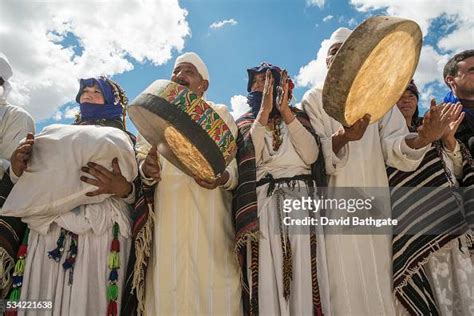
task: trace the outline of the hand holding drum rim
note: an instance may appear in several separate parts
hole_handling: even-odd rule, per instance
[[[218,187],[219,186],[224,185],[228,180],[230,176],[230,175],[226,169],[215,181],[211,182],[195,177],[195,182],[202,187],[207,189],[212,190]]]
[[[428,110],[423,118],[423,123],[418,129],[418,135],[424,144],[427,145],[444,137],[449,140],[450,135],[454,134],[462,120],[461,113],[462,106],[459,104],[453,104],[451,103],[436,105],[434,98],[431,102],[430,109]]]
[[[27,168],[28,161],[31,157],[32,150],[34,143],[34,136],[32,133],[28,133],[25,141],[21,143],[15,150],[12,154],[10,159],[11,165],[11,169],[16,176],[20,177]]]
[[[355,122],[352,126],[348,127],[342,126],[332,137],[332,148],[334,153],[337,154],[345,145],[351,141],[357,141],[361,139],[365,133],[370,122],[371,116],[370,114],[365,114],[362,118]]]
[[[142,166],[142,170],[145,176],[154,180],[158,182],[161,180],[161,171],[160,166],[158,161],[159,159],[159,155],[157,150],[157,146],[155,143],[150,149],[144,161]]]
[[[365,133],[370,122],[371,116],[370,114],[365,114],[362,118],[355,122],[352,126],[348,127],[344,127],[343,133],[342,134],[345,139],[349,142],[350,141],[356,141],[361,139]]]
[[[81,170],[82,171],[94,177],[95,178],[90,178],[83,176],[79,177],[81,181],[88,183],[97,187],[98,189],[94,191],[86,193],[86,196],[94,196],[102,194],[112,194],[120,198],[126,198],[133,190],[132,184],[128,182],[122,174],[118,163],[118,159],[114,158],[112,161],[112,172],[100,165],[92,162],[87,163],[87,167],[82,167]]]

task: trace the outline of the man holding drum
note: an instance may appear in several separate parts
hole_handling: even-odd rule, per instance
[[[236,315],[242,314],[239,270],[233,253],[234,237],[231,213],[231,191],[237,184],[237,166],[234,158],[221,176],[210,182],[191,177],[177,168],[166,159],[158,154],[156,145],[152,146],[139,134],[137,145],[140,163],[140,171],[145,182],[150,185],[157,184],[154,195],[154,204],[155,214],[151,214],[154,222],[151,256],[145,276],[146,282],[145,302],[139,302],[147,315],[193,315],[197,314]],[[209,75],[206,65],[196,53],[185,53],[177,58],[171,77],[171,81],[185,86],[201,98],[209,88]],[[232,117],[224,105],[217,105],[206,101],[219,115],[230,128],[235,139],[237,136],[237,127]]]
[[[389,188],[385,168],[386,164],[404,171],[415,170],[429,148],[429,144],[440,137],[439,133],[444,130],[441,121],[441,112],[439,108],[430,109],[430,119],[415,133],[410,134],[406,126],[405,121],[398,108],[394,107],[377,122],[369,125],[371,115],[367,114],[349,127],[345,127],[327,114],[323,108],[322,89],[316,87],[306,93],[303,98],[303,108],[307,113],[316,132],[321,138],[322,148],[326,163],[326,170],[329,177],[329,186],[338,187],[370,187]],[[391,273],[391,235],[374,235],[369,232],[364,235],[326,234],[326,241],[331,307],[335,315],[395,315],[395,309],[392,292]],[[331,42],[326,61],[329,68],[338,50],[353,31],[346,28],[340,28],[331,35]]]

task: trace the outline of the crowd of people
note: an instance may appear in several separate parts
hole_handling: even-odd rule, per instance
[[[422,117],[419,107],[420,92],[412,79],[398,102],[377,122],[371,124],[369,113],[348,128],[325,113],[321,87],[311,88],[303,97],[301,110],[291,105],[293,84],[286,70],[266,62],[248,70],[247,101],[250,110],[235,121],[226,106],[205,101],[225,121],[237,143],[237,155],[215,181],[196,179],[177,168],[160,154],[144,137],[127,132],[125,122],[128,99],[119,84],[105,77],[81,79],[76,101],[81,109],[74,124],[51,127],[36,136],[32,117],[23,109],[8,102],[12,69],[6,56],[0,53],[0,208],[0,295],[10,301],[52,301],[49,310],[12,309],[8,313],[48,315],[256,315],[470,315],[474,313],[474,163],[474,49],[455,54],[444,67],[443,77],[447,86],[444,100],[438,103],[433,100]],[[303,196],[319,199],[318,188],[331,188],[382,188],[390,198],[387,211],[398,223],[389,234],[336,232],[328,233],[320,226],[308,226],[295,234],[282,224],[284,198]],[[170,80],[185,86],[199,97],[205,97],[211,82],[206,63],[195,53],[189,52],[177,57]],[[17,212],[10,206],[24,204],[27,196],[43,195],[70,185],[71,196]],[[329,67],[351,30],[339,27],[331,36],[326,62]],[[53,156],[59,159],[52,172],[68,180],[52,184],[54,177],[31,178],[30,169],[40,170]],[[56,149],[46,140],[60,136],[71,143]],[[99,139],[108,139],[106,146]],[[321,216],[311,212],[307,216]]]

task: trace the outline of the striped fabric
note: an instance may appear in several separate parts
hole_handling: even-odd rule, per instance
[[[21,218],[0,216],[0,261],[2,273],[0,280],[0,298],[5,298],[10,290],[14,263],[26,226],[21,220]],[[0,208],[2,207],[13,186],[12,182],[10,180],[9,173],[6,172],[0,182]]]
[[[232,207],[236,236],[236,253],[242,272],[242,291],[244,310],[245,315],[253,315],[258,314],[258,248],[259,232],[258,211],[256,187],[256,165],[254,147],[251,139],[250,130],[255,118],[250,111],[241,117],[236,121],[239,131],[237,142],[237,158],[239,177],[239,182],[234,192]],[[312,166],[312,173],[313,177],[316,181],[318,187],[325,187],[327,182],[324,164],[324,160],[321,149],[317,160]],[[316,135],[305,112],[295,108],[291,108],[297,118],[304,127],[314,135],[319,146],[320,144],[319,139]],[[316,311],[321,309],[317,279],[316,269],[312,269],[313,274],[312,283],[313,283],[314,309]],[[312,262],[316,262],[316,242],[315,235],[312,239],[311,256]],[[251,266],[247,268],[247,242],[251,244]],[[250,268],[252,289],[249,289],[249,280],[247,280],[247,269]]]
[[[132,236],[133,240],[129,257],[126,275],[122,297],[120,314],[130,316],[143,314],[143,310],[139,307],[144,305],[145,278],[147,266],[149,260],[152,243],[152,235],[154,198],[155,186],[149,187],[142,183],[138,177],[139,184],[134,183],[137,189],[138,199],[131,214],[132,222]]]
[[[390,167],[387,170],[392,198],[392,217],[398,219],[398,224],[394,229],[392,246],[393,256],[393,285],[395,294],[399,300],[412,315],[438,314],[436,303],[426,275],[423,266],[435,252],[457,238],[472,238],[468,223],[462,210],[463,206],[467,215],[472,213],[474,200],[472,194],[474,187],[474,172],[469,154],[465,146],[461,146],[463,157],[464,178],[460,180],[460,192],[456,193],[450,177],[450,172],[442,160],[441,143],[435,142],[431,150],[427,152],[418,169],[412,172],[403,172]],[[409,191],[407,187],[414,188]]]

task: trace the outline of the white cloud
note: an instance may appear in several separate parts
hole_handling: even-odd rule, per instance
[[[443,67],[449,59],[449,55],[442,55],[436,52],[436,50],[432,46],[426,45],[422,47],[420,58],[415,74],[414,79],[417,85],[422,87],[429,83],[437,81],[440,82],[444,82],[442,76]]]
[[[238,23],[236,20],[232,19],[227,19],[229,20],[225,20],[212,23],[209,27],[212,29],[218,29],[222,28],[227,25],[232,25],[230,26],[237,25]]]
[[[317,6],[321,8],[323,8],[324,4],[325,4],[325,0],[306,0],[306,5],[309,6]]]
[[[311,61],[307,64],[299,69],[299,72],[295,79],[297,87],[308,87],[321,86],[324,82],[327,72],[326,60],[327,52],[329,48],[329,40],[327,39],[321,43],[321,46],[318,51],[316,59]]]
[[[80,110],[79,107],[75,106],[71,106],[71,107],[66,108],[64,112],[64,118],[71,119],[71,118],[75,118],[77,114],[78,114]]]
[[[71,105],[69,106],[63,106],[65,107],[61,110],[62,109],[57,110],[55,114],[51,117],[56,121],[59,121],[63,119],[75,119],[76,116],[79,112],[80,111],[79,106],[75,105]]]
[[[61,111],[57,111],[53,116],[52,118],[56,121],[60,121],[63,117],[62,113],[63,114]]]
[[[474,2],[470,0],[461,0],[449,2],[442,0],[433,0],[428,3],[424,1],[402,0],[351,0],[350,2],[357,10],[369,13],[374,10],[385,10],[388,15],[399,16],[417,21],[425,36],[434,19],[445,18],[447,26],[440,28],[445,31],[454,30],[450,33],[441,37],[435,47],[428,45],[423,45],[418,66],[414,78],[419,88],[423,91],[426,85],[430,92],[435,87],[443,87],[442,69],[452,53],[465,49],[472,48],[474,23]],[[298,87],[304,86],[309,87],[323,84],[327,72],[325,61],[328,48],[324,40],[319,50],[316,58],[301,68],[296,78]],[[353,18],[347,21],[342,15],[337,21],[348,23],[352,28],[358,22]]]
[[[7,55],[14,69],[13,86],[10,102],[24,106],[38,121],[49,117],[58,118],[57,110],[60,106],[74,99],[78,86],[78,78],[91,76],[119,74],[133,69],[132,61],[141,62],[148,61],[156,65],[162,65],[170,59],[174,50],[183,50],[184,40],[191,33],[186,21],[187,11],[179,7],[178,0],[143,1],[139,0],[117,0],[112,2],[108,0],[89,1],[83,2],[67,2],[60,5],[56,2],[48,1],[0,1],[0,50]]]
[[[247,97],[240,95],[234,95],[236,96],[232,96],[230,101],[232,110],[231,114],[234,118],[236,120],[242,115],[250,110],[250,108],[247,103]]]
[[[449,51],[456,52],[469,49],[472,49],[474,41],[474,23],[471,21],[464,21],[459,24],[457,29],[451,33],[441,39],[438,43],[439,48],[445,51]],[[474,19],[474,16],[471,18]]]
[[[452,1],[438,0],[424,1],[402,0],[351,0],[351,4],[355,6],[357,10],[364,12],[374,10],[385,9],[389,15],[399,16],[416,21],[420,26],[424,35],[426,35],[430,26],[434,19],[442,17],[450,19],[450,24],[456,21],[455,26],[458,28],[453,32],[443,37],[439,42],[438,47],[447,51],[459,51],[457,50],[472,48],[474,21],[474,2],[471,0],[460,0]]]
[[[331,15],[329,15],[323,18],[323,22],[326,22],[331,20],[332,18],[333,20],[333,16]]]
[[[358,22],[354,19],[356,18],[352,18],[348,21],[348,25],[351,27],[354,27],[358,25]]]

